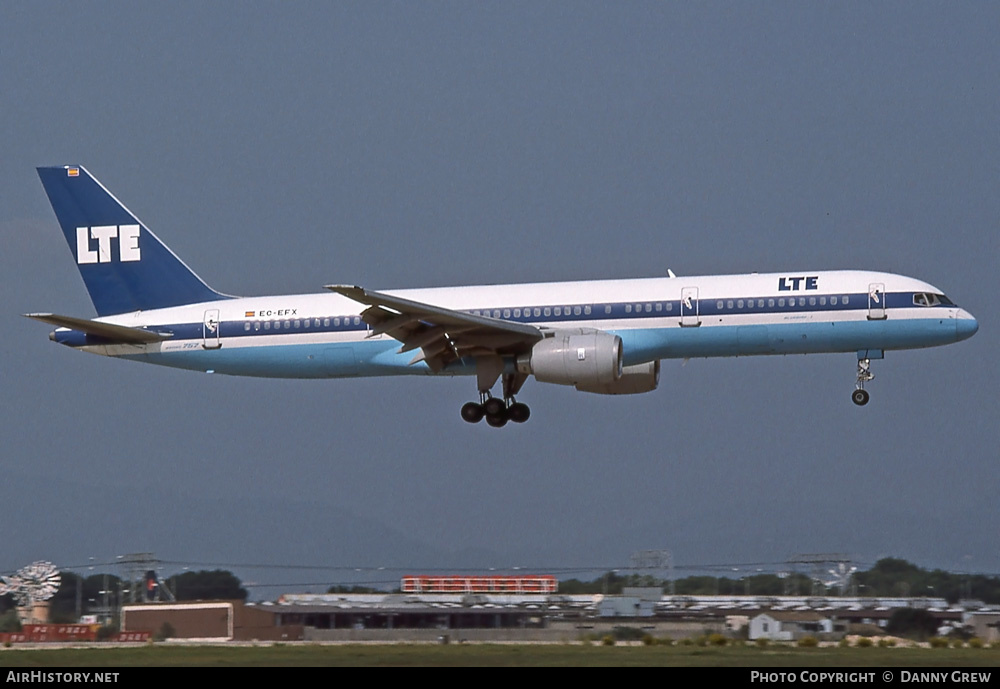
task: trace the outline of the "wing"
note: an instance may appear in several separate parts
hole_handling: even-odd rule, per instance
[[[53,325],[83,332],[87,334],[102,337],[116,343],[141,344],[149,344],[167,339],[171,336],[139,328],[111,324],[92,320],[76,318],[48,313],[30,313],[23,316]]]
[[[448,364],[464,357],[471,357],[515,355],[529,351],[532,345],[543,338],[542,332],[534,326],[476,315],[405,299],[355,286],[327,285],[328,289],[370,307],[361,313],[362,319],[373,328],[370,337],[385,333],[402,343],[400,353],[417,349],[421,350],[410,363],[425,361],[434,372],[442,371]]]

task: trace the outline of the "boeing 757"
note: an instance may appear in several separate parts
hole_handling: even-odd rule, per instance
[[[498,427],[528,420],[530,408],[516,398],[528,378],[603,395],[646,393],[658,387],[662,359],[817,353],[852,353],[858,358],[853,403],[868,404],[872,362],[889,351],[946,345],[971,337],[979,329],[976,319],[929,283],[896,274],[850,270],[656,278],[387,290],[340,284],[326,285],[326,293],[238,298],[218,292],[206,284],[83,166],[39,167],[38,173],[97,312],[97,319],[34,312],[25,316],[56,326],[49,339],[72,348],[107,356],[210,373],[279,378],[332,378],[418,374],[475,376],[479,399],[461,407],[462,419]],[[492,396],[498,380],[501,395]]]

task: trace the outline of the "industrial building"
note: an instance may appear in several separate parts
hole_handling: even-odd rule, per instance
[[[276,601],[248,605],[238,601],[124,605],[121,616],[122,631],[160,631],[166,622],[176,638],[256,640],[363,641],[536,641],[569,642],[590,635],[603,635],[625,626],[653,636],[678,639],[716,632],[739,638],[797,639],[806,634],[830,640],[851,633],[875,633],[884,628],[894,610],[905,607],[926,609],[945,625],[972,625],[977,615],[992,615],[984,629],[994,631],[999,612],[973,602],[955,606],[940,598],[885,598],[778,596],[668,596],[649,589],[631,589],[621,596],[541,594],[401,594],[285,594]]]

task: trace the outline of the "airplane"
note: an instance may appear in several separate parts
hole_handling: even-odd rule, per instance
[[[929,283],[892,273],[850,270],[731,275],[651,278],[376,291],[354,285],[326,284],[327,293],[234,298],[211,288],[81,165],[37,168],[42,182],[99,317],[91,319],[36,312],[25,316],[57,327],[48,337],[59,344],[96,354],[185,369],[240,376],[291,378],[334,378],[418,374],[475,376],[479,397],[461,407],[461,418],[473,424],[485,418],[493,428],[529,420],[530,408],[515,398],[528,378],[604,395],[646,393],[658,387],[662,360],[776,354],[853,353],[858,360],[853,402],[861,407],[870,401],[865,385],[874,378],[870,361],[884,358],[885,352],[945,345],[967,339],[978,331],[978,321]],[[500,379],[501,397],[491,394]]]

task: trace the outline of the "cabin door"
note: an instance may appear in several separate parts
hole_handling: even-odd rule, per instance
[[[682,288],[680,305],[681,319],[680,325],[683,327],[690,327],[701,325],[699,310],[698,287],[686,287]]]
[[[219,309],[209,309],[204,312],[203,327],[203,348],[208,349],[217,349],[221,347],[220,330],[221,330],[220,315]]]
[[[869,306],[868,320],[884,320],[887,318],[886,309],[885,287],[883,283],[872,283],[869,286],[868,298]]]

